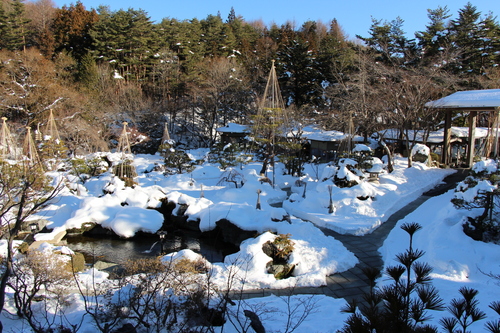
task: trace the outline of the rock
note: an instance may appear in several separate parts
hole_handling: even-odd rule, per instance
[[[295,267],[295,264],[274,264],[272,260],[266,264],[267,272],[274,275],[276,279],[283,279],[287,278],[291,276]]]
[[[217,220],[216,224],[224,241],[224,242],[239,246],[241,242],[249,238],[253,238],[258,234],[257,231],[250,231],[244,230],[235,225],[226,219],[222,219],[218,221]]]

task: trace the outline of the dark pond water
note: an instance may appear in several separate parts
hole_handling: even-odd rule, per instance
[[[84,254],[87,263],[92,263],[100,261],[122,264],[129,260],[136,260],[144,258],[152,258],[160,255],[162,247],[159,237],[147,235],[143,237],[139,236],[132,239],[119,239],[111,237],[107,238],[103,237],[91,237],[80,235],[68,235],[66,238],[67,246],[73,250]],[[217,240],[217,237],[200,237],[199,233],[184,231],[181,233],[167,234],[163,242],[163,252],[166,253],[176,252],[186,248],[202,255],[211,262],[222,262],[226,255],[236,252],[237,248],[221,242]]]

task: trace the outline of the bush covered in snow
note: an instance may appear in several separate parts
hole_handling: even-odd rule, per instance
[[[461,208],[471,210],[483,210],[474,217],[469,217],[464,225],[464,230],[468,235],[477,240],[498,242],[500,239],[500,212],[498,208],[500,204],[500,193],[498,186],[500,179],[500,172],[498,166],[498,161],[489,159],[478,162],[472,167],[470,174],[466,179],[458,184],[455,190],[455,195],[452,201],[456,208]]]

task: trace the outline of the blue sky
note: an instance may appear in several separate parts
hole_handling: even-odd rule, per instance
[[[423,30],[428,22],[427,9],[435,9],[439,6],[447,6],[454,19],[457,15],[458,11],[467,4],[468,0],[450,0],[446,1],[434,0],[315,0],[270,0],[231,1],[227,0],[147,0],[140,1],[130,0],[81,0],[87,9],[96,8],[100,5],[107,5],[113,10],[133,8],[145,10],[154,21],[160,22],[162,18],[169,17],[181,20],[195,18],[202,19],[207,17],[207,15],[220,13],[222,18],[226,19],[231,8],[234,7],[236,14],[241,16],[247,21],[260,19],[269,26],[273,22],[281,25],[288,20],[294,21],[297,27],[307,20],[320,20],[326,23],[336,18],[348,36],[353,38],[357,35],[368,36],[372,18],[390,21],[399,16],[404,20],[404,29],[409,37],[414,37],[414,32]],[[500,15],[500,0],[477,0],[471,2],[484,15],[491,11],[497,16]],[[58,7],[76,2],[65,0],[54,0]]]

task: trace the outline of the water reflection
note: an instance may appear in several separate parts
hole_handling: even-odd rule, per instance
[[[129,260],[137,260],[145,258],[153,258],[161,254],[161,243],[159,239],[155,237],[137,237],[133,239],[123,239],[101,238],[88,237],[81,235],[68,235],[66,238],[67,246],[73,250],[84,254],[87,263],[93,263],[100,261],[122,264]],[[188,249],[201,254],[211,262],[219,262],[223,261],[224,256],[236,252],[235,248],[224,245],[217,244],[214,239],[199,239],[196,235],[183,234],[182,236],[176,235],[167,235],[163,241],[163,252],[166,253],[176,252],[182,249]]]

